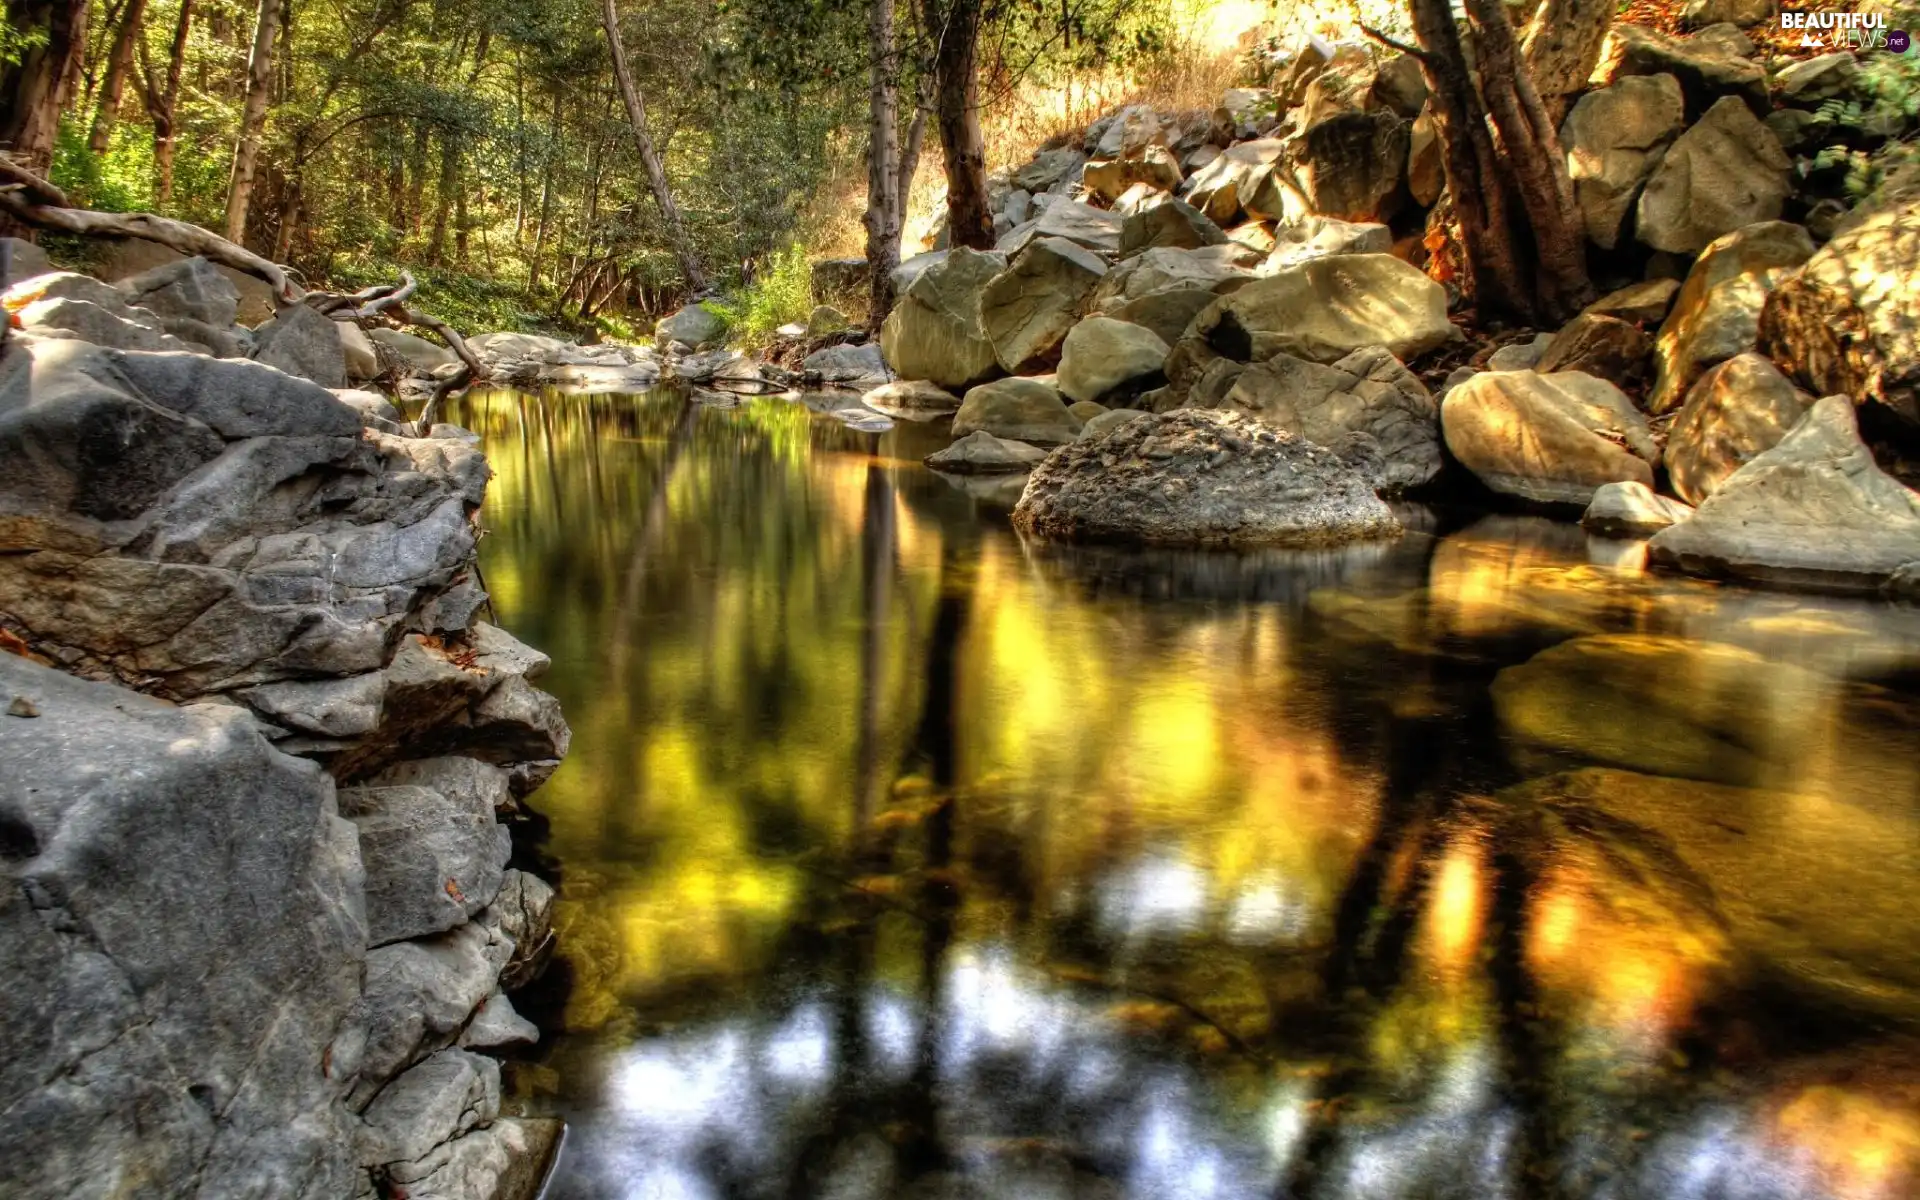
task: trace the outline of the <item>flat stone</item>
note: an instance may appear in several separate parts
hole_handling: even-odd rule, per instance
[[[979,430],[1004,439],[1040,445],[1055,445],[1072,440],[1078,434],[1079,424],[1068,412],[1059,392],[1048,384],[1025,378],[1008,378],[969,389],[953,419],[952,432],[958,439]]]
[[[1610,482],[1637,482],[1650,487],[1658,451],[1639,412],[1619,389],[1604,381],[1572,371],[1548,376],[1527,371],[1482,372],[1449,390],[1441,405],[1444,438],[1453,455],[1488,487],[1533,502],[1589,505],[1597,488]]]
[[[1048,452],[1028,443],[997,437],[983,430],[976,430],[926,458],[926,465],[936,470],[956,474],[991,474],[1024,473],[1046,458]]]
[[[1684,503],[1658,495],[1644,484],[1637,482],[1606,483],[1595,490],[1593,498],[1580,520],[1583,528],[1603,536],[1623,537],[1646,536],[1691,517],[1693,510]]]

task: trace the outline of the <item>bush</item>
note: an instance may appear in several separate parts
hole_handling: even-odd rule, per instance
[[[812,309],[809,256],[804,245],[795,244],[768,257],[765,269],[753,282],[725,301],[710,302],[709,306],[725,318],[731,328],[733,340],[743,348],[751,350],[763,349],[772,343],[775,330],[788,323],[804,323]]]

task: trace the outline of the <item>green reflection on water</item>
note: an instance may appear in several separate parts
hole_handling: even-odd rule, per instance
[[[516,1077],[522,1092],[573,1117],[578,1137],[561,1194],[770,1194],[915,1194],[955,1185],[984,1194],[1330,1194],[1905,1195],[1920,1164],[1920,1059],[1906,1041],[1920,1014],[1920,732],[1914,720],[1920,613],[1736,592],[1593,565],[1577,529],[1502,516],[1381,549],[1232,558],[1022,545],[997,518],[916,466],[939,432],[905,424],[876,438],[772,399],[715,412],[678,396],[542,398],[502,391],[469,399],[454,418],[482,433],[494,468],[483,560],[500,622],[556,660],[548,680],[576,730],[572,757],[536,798],[560,875],[561,972],[543,993],[559,1037]],[[796,1045],[822,1046],[821,1077],[769,1107],[740,1160],[714,1122],[772,1084],[715,1083],[688,1062],[729,1062],[734,1033],[772,1063]],[[898,1002],[915,1032],[897,1080],[880,1067],[888,1041],[860,1022]],[[1114,1056],[1106,1090],[1033,1068],[1065,1044],[1077,1062]],[[1153,1129],[1178,1127],[1182,1150],[1156,1157]],[[1010,1075],[980,1048],[997,1044],[1027,1065]]]

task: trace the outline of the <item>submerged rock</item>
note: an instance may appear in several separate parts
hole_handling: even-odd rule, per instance
[[[1364,480],[1329,451],[1293,435],[1277,433],[1240,414],[1181,410],[1166,414],[1145,414],[1118,424],[1101,436],[1079,441],[1054,453],[1034,471],[1013,517],[1016,527],[1027,533],[1066,540],[1125,541],[1167,545],[1319,545],[1399,536],[1400,524]]]
[[[1058,391],[1047,384],[1034,379],[1009,378],[969,389],[953,420],[952,431],[957,438],[980,430],[1002,439],[1049,445],[1072,441],[1081,424],[1070,415]]]
[[[938,471],[956,474],[1003,474],[1028,472],[1048,455],[1046,451],[1025,442],[998,437],[983,430],[977,430],[924,459],[926,465]]]

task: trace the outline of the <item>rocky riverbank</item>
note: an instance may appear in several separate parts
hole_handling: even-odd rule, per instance
[[[468,434],[446,425],[412,438],[383,397],[342,388],[395,351],[297,305],[250,330],[236,324],[239,292],[216,268],[193,258],[111,285],[75,273],[40,273],[4,294],[18,328],[0,358],[0,649],[0,957],[10,981],[0,994],[0,1192],[24,1198],[144,1195],[510,1199],[534,1194],[559,1136],[558,1123],[502,1114],[498,1050],[538,1039],[509,998],[551,954],[550,886],[509,866],[511,824],[567,751],[569,732],[555,701],[534,684],[549,660],[489,623],[474,551],[489,468]]]

